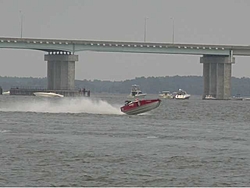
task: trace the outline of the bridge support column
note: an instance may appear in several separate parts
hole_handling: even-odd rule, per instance
[[[204,99],[206,95],[211,95],[217,99],[229,99],[231,96],[231,80],[232,64],[235,63],[235,58],[231,58],[230,56],[222,56],[208,55],[204,55],[204,56],[200,58],[200,63],[203,63],[203,69],[204,89],[202,98]]]
[[[49,54],[45,55],[45,61],[47,61],[47,89],[52,90],[71,90],[75,89],[75,61],[78,61],[78,55],[66,54]]]

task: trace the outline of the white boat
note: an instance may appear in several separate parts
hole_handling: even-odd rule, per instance
[[[126,97],[129,98],[136,98],[141,99],[146,97],[144,96],[148,95],[146,93],[142,93],[142,92],[139,87],[139,86],[135,84],[133,85],[132,85],[130,94]]]
[[[174,96],[175,99],[179,99],[183,100],[184,99],[189,99],[191,95],[189,94],[185,91],[181,89],[179,89],[179,90]]]
[[[240,96],[240,94],[236,94],[238,95],[232,97],[231,100],[243,100],[243,97]]]
[[[167,99],[173,99],[174,98],[173,94],[170,93],[170,91],[162,91],[159,95],[159,97]]]
[[[64,97],[64,95],[59,94],[51,92],[35,92],[33,93],[35,96],[44,97]]]
[[[207,100],[212,100],[217,99],[211,95],[206,95],[204,99]]]
[[[3,95],[10,95],[10,91],[6,91],[1,94]]]

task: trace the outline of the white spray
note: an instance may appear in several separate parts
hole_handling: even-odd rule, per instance
[[[117,105],[112,105],[107,102],[108,101],[100,100],[92,100],[88,98],[68,98],[64,97],[66,98],[48,98],[41,100],[29,100],[19,101],[19,100],[14,103],[9,104],[7,103],[4,103],[9,105],[7,106],[2,106],[1,104],[0,111],[10,111],[31,112],[55,113],[81,113],[102,114],[122,114],[121,110],[120,112],[120,107],[117,103]]]

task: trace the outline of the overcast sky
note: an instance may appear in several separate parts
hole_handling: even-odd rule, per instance
[[[145,18],[147,18],[147,33],[146,37],[148,42],[172,42],[173,28],[173,18],[174,20],[174,39],[175,43],[219,44],[246,45],[250,45],[250,27],[249,23],[250,13],[250,0],[0,0],[0,37],[21,37],[21,16],[23,16],[23,28],[22,32],[24,38],[46,38],[65,39],[98,40],[133,41],[142,42],[144,38],[144,28]],[[76,79],[85,79],[92,80],[96,79],[105,80],[125,80],[143,76],[147,77],[152,76],[196,75],[201,76],[203,75],[202,65],[199,60],[200,56],[180,55],[160,55],[120,53],[78,52],[79,60],[76,64]],[[0,49],[0,76],[37,77],[47,77],[47,64],[44,60],[44,52],[40,51],[5,49]],[[233,66],[232,75],[236,77],[250,77],[250,57],[240,57],[236,56],[236,62]]]

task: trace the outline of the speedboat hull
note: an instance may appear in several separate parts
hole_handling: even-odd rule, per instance
[[[204,99],[205,100],[216,100],[216,98],[211,95],[206,95]]]
[[[10,95],[10,91],[6,91],[1,94],[3,95]]]
[[[160,94],[159,97],[166,99],[172,99],[175,98],[171,95]]]
[[[147,112],[152,110],[156,108],[160,105],[161,101],[160,99],[149,99],[147,100],[140,100],[132,102],[129,103],[121,107],[121,111],[126,114],[131,115],[135,115]]]
[[[184,94],[186,95],[176,95],[175,98],[176,99],[182,100],[187,99],[191,98],[190,97],[190,95],[188,94]]]
[[[35,92],[33,93],[35,96],[44,97],[63,97],[65,96],[60,94],[49,92]]]
[[[162,91],[159,95],[159,97],[166,99],[173,99],[174,97],[174,95],[169,92],[171,91]]]

